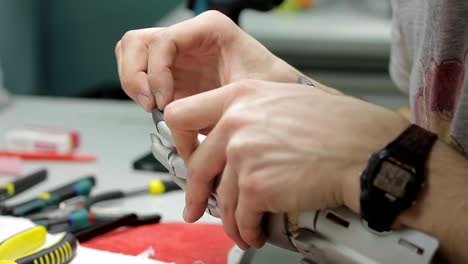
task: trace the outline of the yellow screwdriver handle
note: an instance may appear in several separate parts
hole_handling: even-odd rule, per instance
[[[16,262],[9,260],[0,260],[0,264],[18,264]]]
[[[0,244],[0,264],[12,263],[10,262],[2,262],[5,261],[13,261],[17,259],[25,256],[40,247],[45,243],[46,239],[47,230],[42,226],[37,226],[14,235],[6,240]]]
[[[148,192],[151,194],[160,194],[165,192],[166,190],[165,186],[163,181],[159,179],[155,179],[150,182],[148,186]]]

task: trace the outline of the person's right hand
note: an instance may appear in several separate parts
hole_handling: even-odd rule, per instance
[[[283,82],[295,82],[300,74],[297,70],[274,55],[257,41],[239,28],[227,17],[217,11],[208,11],[194,18],[166,28],[152,28],[128,31],[117,44],[115,49],[121,83],[126,93],[146,110],[150,111],[156,107],[163,110],[166,105],[174,100],[192,95],[222,86],[243,79],[256,79]]]

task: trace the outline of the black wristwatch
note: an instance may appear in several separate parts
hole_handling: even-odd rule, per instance
[[[361,215],[366,225],[374,231],[381,232],[390,231],[392,225],[399,213],[413,204],[425,181],[425,164],[432,147],[437,139],[437,135],[416,125],[411,125],[397,138],[381,150],[371,155],[367,167],[361,175],[361,194],[360,199]]]

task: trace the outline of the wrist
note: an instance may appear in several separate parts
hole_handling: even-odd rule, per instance
[[[466,251],[463,242],[466,238],[466,231],[468,227],[466,223],[467,202],[466,195],[466,173],[468,170],[468,163],[465,157],[451,147],[438,139],[434,145],[426,164],[426,181],[424,187],[418,196],[414,205],[401,213],[396,220],[397,226],[404,226],[422,231],[435,237],[440,241],[439,253],[442,258],[447,258],[446,262],[463,262],[462,259],[466,260]]]
[[[451,196],[456,196],[455,191],[453,190],[453,183],[457,181],[460,175],[465,176],[465,172],[468,171],[468,167],[465,159],[448,145],[439,140],[434,145],[426,163],[426,180],[425,184],[413,206],[402,212],[397,219],[397,225],[401,225],[419,229],[428,233],[433,234],[433,220],[441,217],[437,215],[430,215],[433,213],[440,214],[440,212],[450,213],[451,210],[447,210],[447,202]],[[455,209],[454,214],[459,213]],[[464,163],[464,167],[459,165]],[[445,197],[446,199],[440,198]]]
[[[352,171],[346,176],[342,182],[341,192],[342,194],[342,201],[344,205],[355,213],[360,214],[360,180],[361,172],[364,170],[367,163],[367,159],[361,166],[356,166],[357,169]]]
[[[427,176],[426,167],[429,156],[437,139],[437,135],[417,125],[410,125],[394,140],[372,155],[365,170],[362,174],[360,184],[361,189],[360,194],[360,212],[363,220],[367,221],[369,227],[379,232],[389,231],[397,226],[397,218],[406,210],[415,204],[425,184]]]
[[[386,126],[376,130],[379,133],[374,133],[374,136],[368,136],[368,141],[362,142],[361,151],[360,153],[354,153],[353,158],[352,156],[353,161],[344,176],[341,187],[342,199],[343,204],[357,214],[361,213],[360,203],[361,191],[361,180],[362,174],[369,164],[369,160],[372,154],[384,148],[388,144],[396,139],[410,124],[407,120],[398,115],[394,114],[395,119],[381,119],[388,121]]]

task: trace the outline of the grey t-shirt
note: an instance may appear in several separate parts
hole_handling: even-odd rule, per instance
[[[390,72],[392,78],[399,88],[409,93],[411,108],[414,122],[439,134],[439,137],[445,140],[466,156],[468,157],[468,78],[467,74],[468,48],[468,0],[392,0],[393,18]]]

